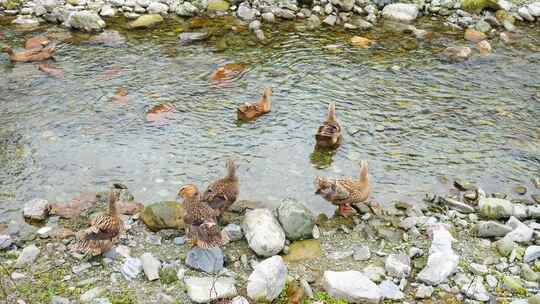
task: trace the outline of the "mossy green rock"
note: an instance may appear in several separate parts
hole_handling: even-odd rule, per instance
[[[516,294],[522,295],[526,294],[526,290],[522,285],[521,279],[518,277],[508,276],[504,276],[503,279],[503,287],[507,290],[512,292]]]
[[[133,29],[137,29],[148,28],[154,26],[159,23],[163,22],[164,20],[162,16],[158,14],[150,14],[148,15],[143,15],[128,24],[128,28]]]
[[[185,214],[185,211],[182,204],[172,201],[162,202],[152,204],[145,207],[142,213],[141,219],[149,229],[153,231],[157,231],[163,229],[183,229],[184,225],[183,218]]]
[[[306,240],[293,242],[289,247],[289,253],[283,258],[287,262],[306,261],[305,260],[317,258],[321,256],[321,244],[320,240],[316,240],[312,239],[313,240]]]
[[[462,0],[461,7],[465,10],[471,12],[480,12],[485,9],[491,9],[496,11],[497,10],[501,9],[500,5],[498,4],[497,0]]]
[[[227,1],[221,0],[209,0],[207,10],[212,11],[226,11],[229,9],[230,5]]]
[[[481,216],[488,219],[502,219],[507,218],[513,215],[513,206],[511,202],[507,200],[503,199],[495,198],[482,198],[479,202],[479,211]]]

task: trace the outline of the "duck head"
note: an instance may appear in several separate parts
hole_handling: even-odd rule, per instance
[[[178,197],[182,199],[187,199],[192,198],[200,194],[196,186],[192,184],[188,184],[180,187],[180,188],[178,191]]]

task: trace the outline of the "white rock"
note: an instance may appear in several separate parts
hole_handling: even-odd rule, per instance
[[[242,229],[239,225],[235,224],[229,224],[223,228],[223,231],[227,236],[230,241],[238,241],[242,239],[243,237],[243,233]]]
[[[11,237],[8,235],[0,235],[0,249],[5,249],[11,246],[12,242],[13,244]]]
[[[329,295],[333,297],[347,300],[350,303],[379,303],[381,299],[381,292],[378,286],[363,274],[357,271],[346,271],[342,272],[324,271],[323,280],[322,284],[324,289]]]
[[[87,303],[91,302],[95,299],[99,297],[105,293],[105,289],[101,287],[96,287],[87,291],[80,296],[80,301],[83,303]]]
[[[472,263],[469,265],[472,273],[478,275],[485,275],[487,272],[488,274],[488,267],[482,264]]]
[[[105,27],[105,23],[99,16],[99,15],[94,12],[88,11],[73,11],[64,23],[65,26],[80,30],[89,32],[100,31]]]
[[[241,296],[238,296],[236,297],[231,300],[231,304],[250,304],[248,300],[245,298]]]
[[[354,260],[359,261],[364,261],[370,259],[371,255],[371,252],[368,246],[362,245],[357,246],[353,247],[353,256]]]
[[[415,296],[415,298],[420,299],[428,298],[431,297],[432,293],[433,293],[434,289],[433,287],[424,285],[423,284],[418,286]]]
[[[525,253],[523,259],[524,262],[527,263],[531,262],[535,260],[540,257],[540,246],[535,245],[533,246],[529,246],[525,251]]]
[[[186,285],[189,298],[194,302],[199,303],[208,303],[217,299],[228,298],[236,296],[237,292],[234,279],[229,277],[221,277],[216,279],[209,277],[185,277],[184,281]]]
[[[23,216],[28,219],[33,220],[45,220],[48,214],[49,204],[47,200],[41,199],[33,199],[28,202],[25,205],[23,209]]]
[[[267,257],[278,254],[283,248],[285,244],[285,233],[277,221],[268,209],[255,209],[246,212],[242,227],[249,246],[257,255]]]
[[[407,255],[399,254],[391,254],[386,258],[385,265],[385,270],[389,275],[397,278],[401,278],[408,277],[411,271],[410,260]]]
[[[393,20],[401,22],[412,22],[417,18],[419,11],[418,7],[414,4],[398,3],[395,3],[387,5],[383,8],[382,15],[384,18]]]
[[[159,271],[161,264],[161,262],[154,257],[151,253],[144,253],[144,254],[140,256],[140,258],[144,272],[147,277],[149,281],[151,281],[159,279]]]
[[[459,258],[454,252],[452,248],[452,243],[454,239],[451,235],[446,226],[442,224],[434,224],[429,227],[429,229],[432,236],[432,241],[429,253],[427,264],[418,275],[417,279],[429,285],[437,285],[447,280],[448,276],[454,273],[457,269]]]
[[[165,14],[168,12],[169,8],[167,5],[159,2],[152,2],[147,8],[148,13],[151,14]]]
[[[528,215],[528,207],[522,204],[513,204],[513,216],[519,219],[526,219]]]
[[[22,268],[28,265],[33,263],[38,256],[40,252],[40,249],[38,248],[33,244],[24,248],[18,257],[18,258],[15,263],[14,267],[17,268]]]
[[[101,9],[100,14],[101,16],[106,17],[111,17],[115,15],[116,13],[114,9],[109,5],[104,5]]]
[[[526,6],[525,6],[518,8],[518,12],[519,16],[520,16],[527,21],[532,22],[533,22],[535,18],[531,14]]]
[[[237,17],[241,19],[248,22],[254,20],[256,16],[256,10],[251,8],[246,2],[244,2],[240,4],[237,10]]]
[[[534,230],[529,227],[521,222],[515,217],[511,217],[506,224],[514,229],[503,238],[511,240],[518,243],[525,243],[530,242],[533,236]]]
[[[477,235],[480,237],[502,237],[512,231],[512,227],[503,224],[495,221],[481,221],[477,223],[476,227]]]
[[[12,272],[11,275],[11,279],[16,280],[14,281],[19,280],[25,278],[26,276],[25,274],[16,272]]]
[[[247,287],[247,295],[255,301],[272,301],[278,297],[282,291],[285,285],[287,274],[287,267],[280,256],[274,256],[261,262],[254,267],[254,270],[248,278]]]
[[[492,275],[487,275],[486,277],[486,281],[488,285],[491,289],[495,289],[497,287],[498,283],[498,281],[496,277]]]
[[[538,205],[530,205],[532,206],[528,206],[527,210],[527,214],[528,218],[533,219],[540,219],[540,206]]]
[[[363,269],[362,273],[369,279],[373,281],[378,283],[382,281],[385,277],[385,269],[381,267],[372,265],[370,265]]]
[[[474,299],[478,301],[485,302],[489,301],[489,295],[487,292],[483,283],[483,278],[480,276],[478,276],[473,279],[471,283],[466,285],[462,287],[462,292],[468,297]]]
[[[379,288],[383,299],[400,300],[404,298],[404,295],[396,284],[389,280],[385,280],[379,284]]]
[[[142,264],[141,259],[128,257],[124,262],[120,270],[123,276],[128,280],[132,280],[136,278],[142,270]]]
[[[540,2],[536,2],[529,4],[527,7],[531,15],[535,17],[540,17]]]

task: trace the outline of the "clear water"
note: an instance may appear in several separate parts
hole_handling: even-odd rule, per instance
[[[465,63],[446,63],[438,54],[446,45],[467,45],[460,33],[446,32],[437,25],[424,22],[419,27],[435,30],[432,40],[417,41],[411,35],[382,30],[366,33],[378,43],[370,49],[355,49],[347,43],[354,33],[305,30],[300,23],[265,29],[270,42],[264,46],[256,43],[246,31],[236,33],[230,29],[230,21],[206,24],[205,20],[187,21],[171,20],[158,29],[128,32],[113,24],[128,40],[125,45],[114,47],[81,43],[89,36],[75,34],[62,45],[53,64],[63,69],[66,77],[58,79],[38,71],[36,63],[11,64],[3,53],[0,57],[0,222],[19,221],[23,203],[36,196],[63,203],[81,192],[102,190],[115,180],[127,184],[139,201],[148,202],[174,199],[179,184],[193,182],[201,186],[223,174],[224,159],[234,157],[240,164],[241,198],[276,204],[285,197],[296,197],[318,212],[331,212],[334,208],[312,193],[315,175],[355,175],[360,159],[368,159],[373,183],[373,199],[384,203],[399,199],[417,204],[425,192],[438,192],[451,187],[444,179],[463,178],[476,182],[489,191],[509,191],[517,184],[524,184],[534,193],[531,178],[540,175],[540,37],[538,28],[523,28],[517,43],[511,47],[493,39],[494,53],[486,58],[477,54]],[[315,130],[323,119],[329,101],[337,102],[337,114],[345,130],[343,144],[334,155],[313,154]],[[273,111],[253,123],[239,124],[236,120],[236,107],[243,102],[257,100],[265,86],[273,87]],[[59,29],[46,27],[28,31],[3,24],[0,43],[21,46],[25,38]],[[224,85],[207,81],[211,72],[224,63],[244,63],[247,69]],[[200,26],[209,27],[214,35],[206,42],[188,46],[180,45],[176,37],[180,31]],[[165,123],[158,124],[146,121],[146,113],[152,106],[169,102],[176,110]],[[126,87],[129,93],[129,102],[123,106],[110,101],[118,87]]]

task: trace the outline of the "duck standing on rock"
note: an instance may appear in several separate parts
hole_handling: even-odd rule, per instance
[[[221,216],[236,200],[239,194],[239,184],[236,172],[237,167],[233,160],[227,160],[226,165],[227,175],[224,177],[213,182],[208,186],[203,195],[202,200],[207,203],[213,209],[219,211],[219,216]]]
[[[317,147],[326,148],[336,148],[341,142],[341,126],[336,116],[335,102],[330,102],[326,119],[320,127],[319,127],[315,136],[317,144]]]
[[[99,255],[107,251],[112,247],[113,241],[120,233],[123,228],[123,223],[118,214],[117,208],[116,204],[119,198],[120,191],[124,189],[125,186],[118,184],[114,184],[108,195],[108,210],[105,214],[101,214],[92,219],[90,227],[77,233],[79,241],[70,248],[72,251],[81,252],[95,256]]]
[[[217,222],[217,216],[219,215],[219,211],[211,208],[206,202],[202,201],[201,196],[196,186],[191,184],[182,186],[179,190],[178,195],[182,198],[186,214],[183,219],[187,230],[186,237],[195,245],[201,248],[205,249],[222,246],[224,242],[222,235]]]
[[[316,177],[315,181],[316,189],[316,193],[333,204],[338,206],[338,213],[345,217],[350,215],[355,204],[363,202],[369,197],[370,191],[370,185],[367,161],[361,161],[360,166],[360,174],[358,179],[346,178],[337,179],[324,177]]]
[[[11,62],[25,62],[44,61],[52,58],[56,50],[56,45],[50,45],[43,48],[36,48],[23,51],[15,53],[11,47],[6,47],[2,48],[2,52],[7,53]]]
[[[253,120],[258,117],[262,115],[270,112],[271,108],[271,102],[270,97],[272,94],[272,89],[268,87],[264,90],[261,98],[258,102],[254,103],[250,103],[246,102],[237,109],[237,115],[239,120],[248,121]]]

